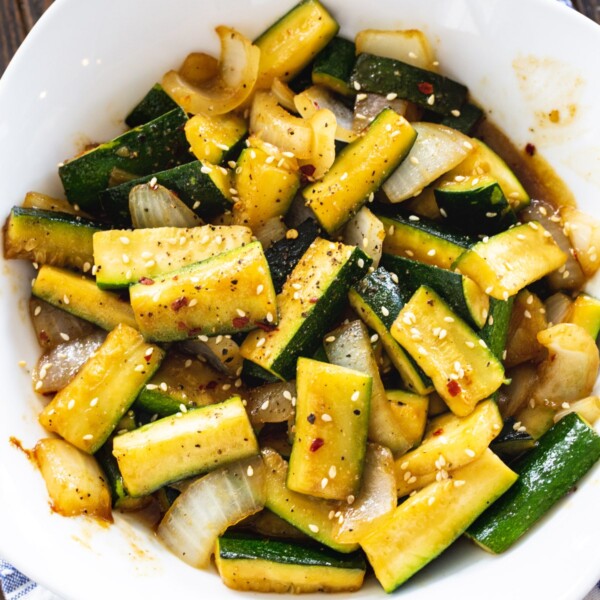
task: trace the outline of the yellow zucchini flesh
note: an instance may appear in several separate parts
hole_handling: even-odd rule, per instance
[[[415,293],[407,304],[401,310],[391,328],[392,335],[409,353],[425,373],[432,379],[435,389],[456,416],[465,416],[471,413],[478,402],[488,397],[498,389],[504,380],[504,369],[501,363],[477,334],[453,312],[439,296],[429,288],[422,286]]]
[[[136,398],[139,392],[158,367],[164,355],[164,351],[156,346],[146,343],[138,331],[122,323],[112,331],[95,354],[91,356],[67,386],[57,393],[40,414],[39,421],[48,430],[57,433],[79,449],[92,454],[102,446]]]

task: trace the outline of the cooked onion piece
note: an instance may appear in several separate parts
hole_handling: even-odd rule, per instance
[[[296,390],[295,381],[281,382],[267,384],[250,390],[244,395],[247,402],[246,408],[253,425],[268,423],[275,423],[284,422],[294,415],[295,409],[294,409],[296,394]]]
[[[305,171],[307,166],[311,167],[312,173],[305,173],[310,179],[314,180],[321,179],[330,168],[335,160],[336,154],[335,149],[336,119],[334,114],[329,109],[320,109],[309,119],[310,125],[313,131],[311,153],[311,157],[305,161],[300,160],[301,167]]]
[[[385,228],[382,222],[364,205],[358,212],[347,224],[344,229],[343,239],[344,243],[357,246],[364,250],[373,260],[373,268],[377,268],[382,257],[383,241],[385,238]]]
[[[163,78],[162,85],[166,92],[190,114],[223,114],[235,109],[244,103],[253,91],[257,79],[260,54],[260,50],[245,37],[234,29],[220,25],[216,30],[221,44],[221,54],[218,66],[218,73],[213,77],[204,81],[198,81],[199,76],[195,76],[196,83],[189,82],[179,71],[169,71]]]
[[[594,424],[596,420],[600,418],[600,397],[596,396],[589,396],[589,397],[570,403],[566,403],[568,406],[557,412],[554,418],[555,423],[571,412],[576,412],[591,424]]]
[[[184,203],[178,197],[165,187],[146,183],[133,187],[129,194],[129,208],[134,228],[174,227],[194,227],[202,224],[201,219]]]
[[[229,336],[218,335],[218,336],[208,338],[202,336],[203,340],[197,339],[188,340],[181,343],[181,348],[187,353],[195,355],[201,360],[203,360],[216,370],[224,374],[232,377],[236,377],[240,375],[243,361],[238,344]]]
[[[182,78],[193,85],[199,85],[204,83],[217,76],[219,71],[219,61],[214,57],[204,53],[195,52],[189,54],[184,60],[178,72]]]
[[[566,206],[561,208],[561,214],[564,224],[564,231],[569,238],[571,244],[575,251],[575,255],[586,277],[590,277],[594,275],[600,266],[600,222],[588,214],[582,212],[575,208]]]
[[[271,92],[277,100],[277,102],[287,110],[291,112],[298,112],[294,102],[295,96],[294,91],[284,82],[278,78],[275,78],[271,85]]]
[[[356,95],[353,117],[352,128],[355,133],[359,133],[365,129],[376,117],[384,108],[390,108],[411,122],[419,120],[423,111],[419,106],[413,103],[399,98],[371,93],[362,93]]]
[[[560,408],[564,402],[569,403],[589,396],[592,391],[598,372],[600,363],[598,349],[594,339],[582,328],[574,324],[564,323],[549,328],[537,334],[538,342],[548,349],[548,357],[538,366],[538,375],[539,381],[533,392],[533,397],[536,403],[554,408]]]
[[[571,298],[565,294],[560,292],[557,292],[545,300],[544,304],[546,312],[546,317],[548,324],[556,325],[568,320],[572,307],[573,302]]]
[[[218,469],[196,480],[177,498],[158,526],[158,536],[171,552],[190,565],[199,568],[207,566],[217,538],[229,527],[263,508],[266,500],[265,481],[265,468],[260,456],[236,462]]]

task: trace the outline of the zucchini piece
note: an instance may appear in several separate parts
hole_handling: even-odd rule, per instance
[[[134,409],[141,409],[151,415],[162,417],[168,416],[184,410],[224,401],[231,396],[231,380],[219,373],[205,363],[174,351],[170,350],[154,375],[141,390],[133,406]]]
[[[232,113],[220,115],[210,115],[196,114],[185,123],[185,135],[193,153],[198,160],[217,165],[231,157],[236,157],[243,146],[243,142],[248,132],[247,122],[241,117]]]
[[[45,438],[38,441],[32,453],[43,477],[51,500],[51,507],[53,511],[64,516],[86,515],[112,522],[111,503],[111,496],[106,481],[106,477],[95,458],[81,451],[62,439]]]
[[[146,495],[169,483],[212,470],[222,465],[257,454],[259,450],[257,441],[241,399],[236,396],[224,402],[195,409],[178,416],[166,417],[114,438],[113,453],[116,458],[128,492],[133,497]]]
[[[284,81],[289,81],[301,72],[313,59],[335,36],[339,29],[339,25],[318,0],[302,0],[256,39],[254,43],[260,50],[259,72],[256,86],[263,89],[269,88],[274,78]]]
[[[166,341],[180,340],[199,335],[214,335],[248,331],[264,321],[270,327],[277,309],[275,294],[262,248],[258,241],[220,254],[205,260],[156,277],[150,285],[145,280],[130,287],[131,305],[140,330],[147,339]],[[267,322],[268,314],[273,318]]]
[[[22,208],[38,209],[69,214],[75,216],[79,216],[85,218],[90,217],[80,210],[76,210],[67,200],[54,198],[45,194],[37,192],[27,192],[22,203]]]
[[[383,244],[383,253],[405,256],[418,261],[445,269],[451,269],[453,264],[465,251],[477,242],[474,238],[440,225],[432,220],[412,214],[405,214],[399,211],[381,208],[375,211],[377,216],[384,224],[386,231],[386,237]]]
[[[343,367],[355,369],[372,377],[372,388],[370,402],[370,417],[368,425],[368,436],[370,440],[388,447],[394,454],[403,454],[409,449],[411,445],[404,435],[401,425],[396,420],[396,415],[391,404],[388,400],[379,372],[379,368],[372,347],[368,332],[362,321],[356,320],[333,331],[325,337],[325,350],[329,361]]]
[[[18,207],[13,207],[4,228],[4,256],[8,259],[13,258],[26,259],[39,264],[47,264],[87,271],[93,266],[92,235],[101,229],[99,225],[86,219],[59,212]]]
[[[297,366],[297,397],[294,438],[286,482],[288,489],[321,498],[342,500],[357,495],[361,485],[369,421],[372,378],[367,374],[347,368],[300,357]]]
[[[457,316],[435,292],[426,286],[421,286],[399,313],[391,329],[391,334],[411,355],[417,363],[431,378],[436,390],[456,416],[465,416],[471,413],[479,401],[486,398],[498,389],[504,380],[504,369],[501,362],[494,356],[485,343],[468,325]]]
[[[398,314],[402,308],[410,298],[394,281],[393,276],[384,269],[380,268],[362,279],[349,290],[349,300],[351,305],[364,322],[377,333],[389,357],[408,389],[414,391],[418,394],[423,395],[433,391],[433,386],[429,378],[392,336],[389,330]]]
[[[571,413],[562,419],[540,438],[538,445],[513,465],[513,469],[519,474],[519,479],[512,489],[484,513],[467,531],[467,535],[483,548],[496,554],[506,551],[564,496],[595,463],[600,457],[600,437],[577,413]]]
[[[509,329],[515,297],[512,297],[507,300],[498,300],[490,297],[489,306],[489,315],[484,326],[480,330],[479,334],[496,358],[503,361],[506,357],[506,352]]]
[[[600,300],[586,294],[580,294],[574,301],[568,318],[568,322],[578,325],[586,330],[595,341],[600,331]]]
[[[511,228],[475,245],[456,260],[454,266],[459,272],[472,278],[488,294],[497,299],[507,299],[529,284],[552,272],[566,262],[566,256],[547,231],[538,222],[532,222]]]
[[[495,401],[487,400],[478,405],[472,413],[465,417],[458,417],[450,413],[443,414],[431,420],[420,445],[396,460],[395,465],[398,497],[402,497],[415,490],[423,487],[423,482],[428,483],[435,480],[445,480],[452,471],[469,463],[481,456],[489,446],[492,440],[498,436],[502,429],[502,418]]]
[[[99,198],[104,212],[114,223],[128,225],[132,222],[129,210],[129,193],[137,185],[147,183],[155,178],[157,183],[167,188],[198,215],[203,218],[210,219],[221,214],[232,207],[230,172],[222,167],[215,166],[205,162],[194,161],[165,170],[156,171],[151,174],[136,178],[105,190],[100,193]]]
[[[164,273],[179,269],[187,265],[198,262],[250,243],[252,239],[252,231],[245,227],[207,225],[193,228],[162,227],[130,230],[113,230],[96,233],[93,239],[93,256],[96,266],[96,284],[102,289],[126,287],[143,279],[147,280]]]
[[[32,295],[38,298],[109,331],[121,323],[137,329],[135,317],[130,304],[112,292],[100,290],[92,279],[55,267],[44,265],[39,270],[32,287]]]
[[[490,448],[503,459],[509,461],[530,450],[537,445],[536,441],[529,432],[520,430],[520,424],[518,424],[514,417],[509,417],[504,421],[504,425],[498,436],[492,441]]]
[[[317,238],[294,268],[277,297],[277,305],[280,317],[278,327],[272,331],[257,330],[249,334],[241,346],[242,356],[282,379],[291,379],[295,374],[297,357],[310,355],[316,350],[324,334],[337,319],[345,304],[349,287],[366,273],[371,261],[360,249]]]
[[[108,187],[111,172],[116,168],[141,176],[164,170],[193,159],[183,130],[188,115],[179,107],[145,124],[135,128],[110,141],[100,145],[85,153],[67,161],[59,167],[59,173],[68,201],[93,214],[99,212],[98,197],[99,193]]]
[[[386,396],[391,406],[395,418],[395,422],[401,424],[401,430],[408,443],[413,447],[417,446],[422,440],[426,425],[428,412],[429,400],[428,396],[424,396],[400,390],[386,390]]]
[[[384,254],[382,265],[391,272],[397,275],[403,288],[411,295],[422,285],[426,285],[440,295],[461,318],[478,328],[483,328],[489,313],[490,304],[488,295],[472,280],[457,273],[431,265],[399,256]]]
[[[347,96],[354,96],[356,92],[350,84],[350,78],[356,59],[356,49],[354,43],[341,37],[334,37],[318,55],[315,59],[312,68],[312,82],[317,85],[322,85],[337,93]]]
[[[110,333],[100,348],[83,366],[68,385],[58,392],[40,414],[39,421],[48,430],[57,433],[76,447],[91,454],[95,452],[103,445],[136,398],[140,390],[151,377],[165,354],[159,347],[145,343],[138,331],[121,323]]]
[[[434,190],[436,201],[442,215],[452,226],[469,234],[475,235],[480,234],[492,235],[509,228],[517,223],[517,219],[498,182],[488,175],[484,175],[477,177],[467,177],[459,181],[453,181],[445,182]]]
[[[267,496],[265,507],[313,539],[339,552],[348,553],[355,551],[359,544],[342,543],[337,541],[333,534],[335,523],[329,516],[331,510],[337,511],[340,503],[299,493],[288,489],[286,484],[288,464],[277,452],[270,448],[263,448],[261,452],[264,463],[267,469]]]
[[[313,210],[319,222],[328,233],[332,234],[345,224],[366,202],[405,157],[414,143],[417,135],[414,129],[404,118],[390,109],[384,109],[369,126],[365,134],[346,146],[337,156],[334,163],[322,179],[306,187],[302,193],[307,205]]]
[[[467,89],[464,85],[436,73],[396,60],[361,52],[357,58],[351,78],[351,83],[356,90],[386,95],[392,93],[403,99],[409,100],[438,114],[446,115],[461,107],[465,103],[467,95]]]
[[[156,83],[142,99],[132,110],[125,119],[125,123],[128,127],[133,128],[147,123],[173,110],[177,109],[180,106],[167,94],[159,83]]]
[[[334,592],[357,591],[362,585],[366,570],[366,566],[362,553],[340,554],[321,546],[312,545],[244,536],[228,533],[217,540],[215,551],[215,562],[223,582],[230,588],[245,591],[287,593]]]
[[[294,171],[283,166],[273,160],[272,155],[260,148],[244,148],[238,159],[234,177],[234,186],[238,194],[236,201],[233,208],[234,223],[247,226],[256,231],[270,219],[283,216],[288,210],[300,185],[300,176],[299,171]]]
[[[455,471],[453,480],[435,481],[400,504],[390,516],[382,520],[374,531],[361,540],[361,545],[366,554],[377,578],[387,593],[391,592],[412,576],[454,542],[485,509],[512,486],[518,476],[495,455],[488,449],[480,458]]]
[[[452,111],[441,119],[440,124],[453,128],[467,135],[471,135],[482,118],[483,116],[483,111],[477,106],[466,101],[458,110]]]
[[[286,237],[274,243],[264,252],[268,263],[275,290],[278,295],[281,291],[286,280],[304,254],[319,235],[320,229],[317,223],[312,219],[308,219],[295,228],[295,233],[288,232]]]

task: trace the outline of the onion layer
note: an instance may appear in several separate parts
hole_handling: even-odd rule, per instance
[[[200,218],[184,203],[174,194],[166,188],[160,185],[141,184],[132,188],[129,194],[129,205],[133,226],[137,228],[178,227],[194,227],[202,224]]]

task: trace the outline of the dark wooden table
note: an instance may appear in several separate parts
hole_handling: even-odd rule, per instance
[[[52,4],[53,0],[0,0],[0,75],[3,73],[13,55],[31,28],[47,8]],[[572,0],[574,7],[582,13],[600,24],[600,0]],[[0,600],[5,599],[0,588]]]

